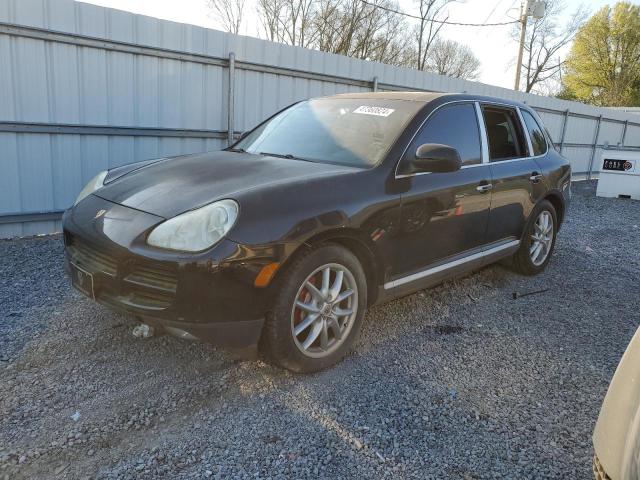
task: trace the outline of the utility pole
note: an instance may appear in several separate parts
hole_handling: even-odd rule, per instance
[[[536,20],[541,19],[545,13],[545,5],[543,1],[523,0],[521,4],[521,12],[520,19],[521,29],[519,47],[516,65],[516,73],[514,90],[518,91],[520,87],[520,80],[524,47],[528,17],[531,16]]]
[[[516,66],[516,73],[514,90],[518,91],[520,88],[520,81],[523,55],[525,39],[527,22],[528,17],[526,11],[528,7],[523,1],[521,4],[521,11],[520,20],[521,28],[519,46],[517,59]]]

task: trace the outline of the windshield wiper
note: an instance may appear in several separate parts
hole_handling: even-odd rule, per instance
[[[260,155],[269,156],[280,158],[291,159],[299,160],[313,163],[317,163],[314,160],[302,157],[296,156],[292,154],[284,154],[265,152],[260,152]]]
[[[315,162],[312,160],[301,157],[295,156],[292,154],[283,154],[267,152],[259,152],[259,155],[270,156],[280,158],[291,159],[302,160],[302,161]],[[229,151],[234,152],[255,154],[255,152],[248,152],[243,148],[226,148],[225,151]]]
[[[295,156],[291,154],[284,154],[265,152],[260,152],[261,155],[277,157],[280,158],[293,159],[300,158]]]

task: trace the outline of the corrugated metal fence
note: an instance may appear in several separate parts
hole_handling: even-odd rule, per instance
[[[588,176],[600,149],[608,144],[640,149],[640,120],[637,115],[517,92],[511,90],[259,40],[66,0],[0,0],[0,237],[52,232],[59,229],[60,212],[70,205],[83,185],[100,170],[149,158],[218,149],[225,145],[232,132],[242,132],[281,108],[300,99],[350,91],[391,90],[415,90],[464,92],[516,99],[528,103],[539,112],[563,153],[571,160],[576,176]]]

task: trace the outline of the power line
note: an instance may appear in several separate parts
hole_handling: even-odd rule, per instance
[[[489,18],[493,15],[498,7],[502,2],[504,0],[498,0],[497,2],[491,11],[482,23],[484,23],[488,22]]]
[[[419,16],[413,15],[400,11],[383,6],[374,4],[366,0],[359,0],[364,4],[387,11],[393,13],[416,19],[421,20],[425,20],[436,23],[441,24],[461,26],[483,27],[490,26],[498,26],[514,24],[519,22],[519,20],[515,20],[507,22],[489,23],[471,23],[453,22],[442,20],[430,19],[426,19]]]

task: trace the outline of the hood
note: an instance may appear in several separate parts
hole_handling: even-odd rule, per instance
[[[104,186],[127,174],[139,169],[161,161],[168,159],[172,157],[166,157],[164,158],[160,158],[147,160],[121,166],[109,169],[107,175],[104,180]]]
[[[135,168],[112,180],[94,194],[112,202],[166,218],[170,218],[184,212],[207,204],[219,199],[232,198],[244,191],[298,181],[305,181],[312,178],[351,172],[360,170],[354,167],[317,163],[298,160],[224,151],[218,151],[165,159]]]

